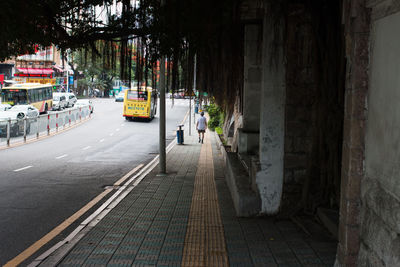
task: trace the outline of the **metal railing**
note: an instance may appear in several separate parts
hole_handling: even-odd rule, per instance
[[[0,147],[10,146],[15,143],[27,142],[29,140],[52,134],[65,129],[83,121],[91,116],[91,111],[89,106],[81,106],[67,109],[60,111],[51,111],[46,114],[41,115],[35,118],[13,119],[0,120]]]

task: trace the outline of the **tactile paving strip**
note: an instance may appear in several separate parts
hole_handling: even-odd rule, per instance
[[[212,149],[207,132],[204,145],[202,145],[197,172],[195,177],[195,181],[189,218],[185,240],[184,249],[184,253],[181,266],[228,266],[228,260],[224,236],[224,231],[220,213],[216,188],[214,177],[214,171]]]

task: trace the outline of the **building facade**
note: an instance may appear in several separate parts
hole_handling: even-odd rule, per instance
[[[336,266],[400,266],[400,176],[397,165],[400,160],[399,136],[400,118],[397,112],[399,100],[400,39],[397,33],[400,28],[400,9],[397,1],[384,0],[380,1],[355,0],[331,1],[289,1],[249,0],[242,3],[241,16],[244,35],[243,92],[237,94],[233,112],[226,118],[224,135],[231,146],[232,153],[227,153],[226,161],[228,182],[238,216],[275,215],[290,217],[304,212],[318,216],[338,240]]]

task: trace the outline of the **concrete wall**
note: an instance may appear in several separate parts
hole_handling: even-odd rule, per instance
[[[400,37],[399,33],[400,27],[400,12],[374,20],[372,24],[371,40],[370,87],[368,98],[368,117],[366,133],[365,156],[365,177],[361,186],[362,205],[361,210],[361,243],[359,261],[360,266],[400,266]]]

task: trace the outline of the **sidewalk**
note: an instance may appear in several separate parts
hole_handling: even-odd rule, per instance
[[[197,142],[197,134],[185,135],[185,146],[175,145],[167,155],[167,176],[157,176],[158,166],[151,171],[124,199],[67,252],[57,266],[333,266],[336,250],[336,242],[322,239],[318,240],[309,237],[298,227],[290,221],[276,221],[272,218],[236,218],[232,201],[224,177],[222,157],[216,147],[214,133],[207,132],[203,146]],[[46,260],[40,266],[55,266],[50,260]]]

